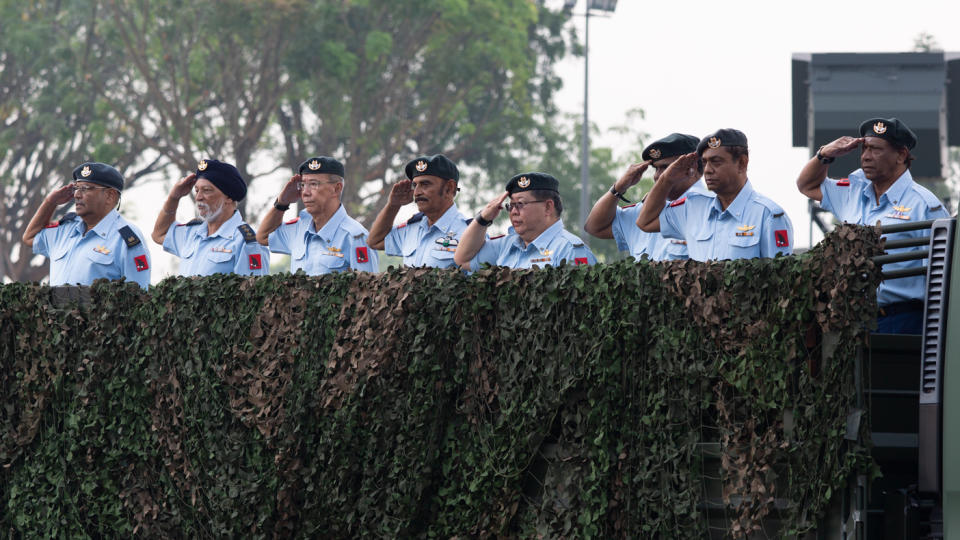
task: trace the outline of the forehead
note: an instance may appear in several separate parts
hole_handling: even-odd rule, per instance
[[[729,160],[730,154],[728,150],[725,147],[721,146],[716,148],[706,148],[702,155],[702,160],[706,161],[709,160]]]
[[[510,197],[511,201],[520,202],[536,200],[534,196],[528,191],[524,191],[522,192],[516,192],[511,194]]]
[[[868,137],[864,137],[863,148],[868,148],[884,150],[888,150],[894,147],[885,139],[877,137]]]
[[[660,168],[665,167],[677,160],[681,156],[671,156],[654,161],[652,164],[655,168]]]
[[[432,175],[421,175],[413,178],[412,181],[414,183],[424,183],[439,182],[443,182],[442,178]]]
[[[75,184],[79,187],[99,187],[99,185],[92,182],[85,181],[79,180],[75,180],[74,183]]]
[[[323,182],[331,180],[331,175],[324,173],[312,173],[308,174],[301,174],[301,181],[314,181]]]
[[[195,185],[195,189],[212,189],[220,192],[219,188],[218,188],[210,181],[206,178],[201,177],[197,181]]]

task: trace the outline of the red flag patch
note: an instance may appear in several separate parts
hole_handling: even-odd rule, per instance
[[[588,258],[584,257],[577,257],[573,260],[575,261],[575,265],[587,265],[588,263]]]
[[[135,266],[138,272],[143,271],[149,269],[149,266],[146,255],[135,256],[134,259]]]
[[[262,268],[261,254],[249,254],[249,269],[254,270],[258,270]]]
[[[358,263],[365,263],[369,262],[367,247],[356,247],[356,258]]]
[[[790,244],[787,230],[774,230],[775,242],[777,247],[788,247]]]

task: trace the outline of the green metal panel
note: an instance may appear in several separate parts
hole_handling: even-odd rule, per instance
[[[943,374],[944,401],[942,421],[943,437],[943,497],[944,531],[945,538],[960,538],[960,459],[956,459],[960,454],[960,225],[955,230],[948,302],[947,325]]]

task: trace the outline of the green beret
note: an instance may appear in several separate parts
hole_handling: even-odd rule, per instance
[[[689,135],[677,133],[673,133],[648,145],[642,152],[642,160],[647,161],[655,161],[660,159],[682,155],[696,151],[699,142],[699,138]]]
[[[722,146],[741,146],[748,147],[747,139],[744,133],[736,129],[724,128],[704,137],[699,143],[696,149],[698,156],[702,156],[707,147],[712,148],[716,148]]]
[[[319,156],[306,159],[298,168],[298,174],[330,174],[345,177],[345,167],[341,162],[331,157],[322,156]]]
[[[442,154],[438,154],[433,156],[424,156],[418,157],[410,161],[405,167],[405,173],[407,178],[411,180],[418,176],[428,175],[450,180],[459,181],[459,174],[457,166],[452,161]]]
[[[122,175],[113,167],[104,163],[94,162],[86,162],[75,168],[72,174],[74,180],[92,183],[115,189],[118,191],[123,191],[124,181]]]
[[[209,181],[228,197],[234,201],[238,202],[245,198],[247,190],[246,183],[234,165],[213,159],[201,159],[197,166],[196,174],[198,178],[205,178]]]
[[[546,190],[559,192],[559,183],[557,179],[551,175],[544,173],[534,172],[520,174],[513,177],[506,185],[506,191],[512,194],[525,191],[542,190]]]
[[[861,137],[876,137],[888,140],[895,145],[905,147],[910,151],[917,145],[917,137],[903,122],[894,117],[889,119],[879,118],[874,118],[864,121],[860,126],[859,131]]]

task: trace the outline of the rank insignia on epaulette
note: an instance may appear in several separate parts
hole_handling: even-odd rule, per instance
[[[883,122],[877,122],[873,127],[873,131],[877,134],[883,134],[886,132],[887,128]]]
[[[662,155],[660,150],[655,148],[649,151],[649,154],[652,159],[659,159]]]
[[[717,137],[712,137],[708,140],[707,145],[711,148],[717,148],[721,145],[721,141],[722,140]]]
[[[135,256],[134,259],[135,266],[138,272],[143,271],[149,269],[149,266],[146,255]]]
[[[93,249],[94,251],[105,255],[109,255],[111,252],[111,250],[105,246],[101,245],[99,245]]]
[[[745,225],[743,226],[738,226],[738,231],[735,235],[739,237],[742,236],[753,236],[754,234],[752,230],[756,227],[753,225]]]
[[[251,243],[256,242],[256,234],[250,225],[244,223],[238,226],[238,230],[240,231],[243,236],[245,243]]]
[[[321,167],[321,163],[317,160],[315,159],[308,163],[308,168],[311,170],[317,170]]]
[[[773,218],[779,218],[783,216],[784,214],[784,212],[780,212],[772,215]]]
[[[521,188],[526,188],[530,185],[530,181],[527,177],[523,176],[518,180],[518,186]]]
[[[125,226],[121,228],[120,227],[119,232],[128,248],[131,248],[141,243],[139,238],[137,236],[129,226]]]
[[[207,166],[208,168],[208,163],[203,159],[202,159],[198,162],[197,169],[197,170],[202,171],[206,170]]]
[[[421,160],[416,163],[415,167],[418,172],[424,172],[427,168],[427,164],[425,161]]]
[[[88,166],[84,166],[81,170],[80,175],[85,178],[91,176],[92,172],[91,168]]]

